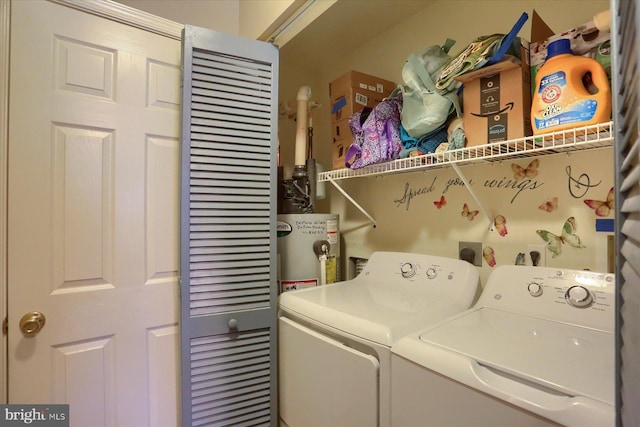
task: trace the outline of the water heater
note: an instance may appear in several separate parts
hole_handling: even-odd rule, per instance
[[[333,283],[340,280],[340,255],[339,216],[334,214],[303,213],[305,214],[279,214],[277,224],[278,267],[278,279],[281,292]]]

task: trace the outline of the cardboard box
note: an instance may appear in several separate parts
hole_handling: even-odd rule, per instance
[[[532,134],[530,121],[531,99],[530,67],[528,63],[528,43],[522,39],[521,48],[521,55],[522,61],[510,56],[498,63],[461,75],[456,79],[464,83],[463,98],[463,110],[465,134],[467,138],[467,146],[475,146],[490,143],[521,138]]]
[[[332,146],[332,168],[333,170],[345,168],[345,160],[347,151],[352,142],[352,139],[346,138],[345,139],[337,140],[333,141]]]
[[[342,140],[343,139],[347,140],[353,137],[351,130],[349,126],[349,118],[341,120],[332,122],[332,138],[334,142],[338,140]]]
[[[593,20],[561,33],[555,34],[535,11],[533,11],[532,32],[530,47],[531,79],[532,85],[532,93],[535,93],[535,78],[538,70],[544,63],[546,59],[548,44],[556,40],[563,38],[569,39],[573,53],[577,55],[589,57],[598,61],[603,67],[607,73],[610,81],[611,79],[611,35],[609,31],[599,30]]]
[[[351,71],[336,79],[329,84],[329,88],[332,111],[332,120],[333,122],[347,119],[366,106],[372,107],[381,101],[391,93],[395,88],[396,84],[390,81],[356,71]]]

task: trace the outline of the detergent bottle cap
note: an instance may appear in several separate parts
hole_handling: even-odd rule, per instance
[[[564,39],[559,39],[550,43],[547,48],[547,55],[546,60],[554,56],[562,54],[573,54],[571,48],[569,39],[563,38]]]

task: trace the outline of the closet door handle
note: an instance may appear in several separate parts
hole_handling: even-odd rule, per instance
[[[19,323],[20,329],[23,335],[27,338],[31,338],[37,335],[43,328],[45,324],[46,320],[45,315],[37,311],[33,311],[23,315]]]

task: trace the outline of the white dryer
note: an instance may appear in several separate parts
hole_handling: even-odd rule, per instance
[[[390,347],[397,339],[417,329],[465,310],[473,304],[479,289],[479,275],[475,267],[465,261],[419,254],[388,252],[374,252],[363,270],[355,279],[324,286],[283,293],[279,300],[279,406],[281,424],[291,427],[359,427],[390,426]]]
[[[392,348],[392,425],[405,427],[458,426],[496,427],[557,425],[606,427],[615,425],[614,384],[614,311],[614,275],[585,271],[523,266],[502,266],[495,269],[488,279],[483,293],[473,308],[401,339]]]

